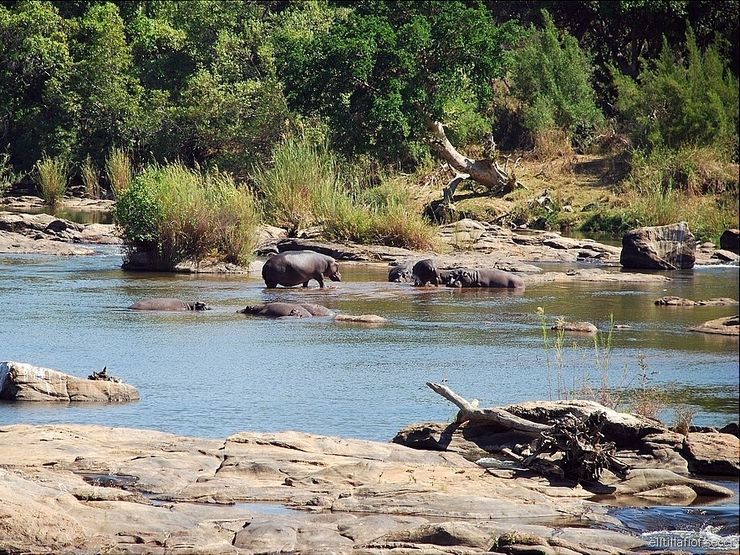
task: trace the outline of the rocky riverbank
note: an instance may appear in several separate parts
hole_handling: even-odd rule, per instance
[[[457,453],[422,451],[394,444],[318,436],[296,432],[270,433],[238,433],[223,440],[183,437],[154,431],[75,425],[15,425],[0,427],[0,551],[12,553],[272,553],[277,552],[379,554],[383,553],[472,554],[488,552],[511,553],[622,553],[643,546],[641,539],[614,530],[620,523],[606,514],[606,506],[586,500],[592,494],[579,487],[563,487],[537,476],[503,477],[474,464]]]

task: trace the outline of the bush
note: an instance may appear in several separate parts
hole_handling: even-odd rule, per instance
[[[612,69],[618,93],[617,109],[626,128],[635,144],[650,149],[662,147],[676,148],[688,145],[713,145],[726,154],[737,155],[738,102],[738,80],[731,72],[726,61],[722,59],[716,46],[711,44],[703,53],[699,50],[693,33],[689,30],[686,37],[687,59],[681,60],[664,39],[662,52],[659,58],[639,75],[638,82]]]
[[[325,232],[329,237],[340,240],[347,240],[363,243],[377,244],[423,250],[433,250],[437,247],[436,230],[421,216],[422,206],[412,198],[409,187],[400,180],[386,179],[376,186],[358,192],[352,197],[345,195],[336,203],[333,212],[327,215],[325,223]]]
[[[686,146],[675,150],[670,150],[662,147],[654,149],[648,154],[640,150],[633,151],[631,172],[627,180],[627,191],[622,197],[629,219],[644,225],[665,225],[687,220],[690,228],[699,241],[717,241],[724,229],[738,227],[737,197],[738,185],[738,166],[718,155],[716,149],[709,147]],[[706,196],[702,193],[712,193]]]
[[[15,178],[12,166],[10,163],[10,155],[6,153],[0,153],[0,197],[4,195],[11,187]]]
[[[245,188],[238,188],[230,176],[217,171],[205,173],[187,168],[180,163],[148,168],[138,175],[122,193],[116,205],[115,213],[117,224],[122,228],[125,242],[131,252],[146,252],[154,255],[157,267],[170,269],[182,260],[191,259],[198,261],[210,256],[232,263],[245,264],[251,259],[256,242],[255,231],[259,218],[253,195]]]
[[[513,95],[523,103],[522,114],[524,126],[531,134],[534,143],[538,135],[561,129],[575,145],[582,148],[588,145],[593,139],[599,126],[603,124],[603,116],[595,102],[595,93],[591,83],[593,71],[591,61],[573,36],[557,29],[550,15],[543,10],[544,26],[541,30],[533,30],[514,54],[511,74]]]
[[[69,167],[67,162],[60,157],[50,158],[44,156],[36,165],[36,169],[37,179],[41,189],[42,196],[46,205],[54,207],[57,203],[65,194],[69,177]]]

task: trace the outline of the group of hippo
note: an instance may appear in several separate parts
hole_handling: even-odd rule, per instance
[[[412,264],[411,262],[397,265],[390,270],[388,280],[392,282],[413,282],[414,286],[439,285],[462,288],[477,287],[503,288],[523,290],[525,286],[521,278],[511,273],[494,269],[470,269],[466,268],[438,269],[432,259],[424,259]],[[302,285],[305,289],[311,280],[317,281],[320,288],[324,288],[324,278],[338,282],[342,280],[336,260],[329,256],[309,250],[286,252],[274,255],[267,259],[262,269],[262,275],[267,288],[274,288],[280,285],[287,287]],[[273,302],[247,306],[241,313],[272,317],[293,317],[330,316],[335,314],[324,306],[308,303],[296,303]],[[204,302],[186,302],[179,299],[167,298],[155,298],[137,302],[128,308],[136,310],[195,311],[210,310]]]
[[[520,277],[508,272],[496,269],[472,269],[466,268],[438,269],[432,259],[424,259],[415,263],[409,262],[397,265],[390,270],[388,280],[392,282],[413,282],[415,286],[425,286],[429,284],[436,286],[443,285],[460,288],[502,288],[522,290],[525,288],[525,283]]]

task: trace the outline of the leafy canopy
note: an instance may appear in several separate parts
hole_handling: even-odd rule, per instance
[[[398,2],[367,2],[355,2],[351,8],[324,8],[333,11],[333,17],[316,16],[311,32],[282,34],[275,50],[290,107],[303,113],[317,115],[327,119],[333,132],[334,144],[349,153],[370,153],[387,160],[411,160],[418,156],[428,118],[444,121],[457,135],[452,139],[465,140],[464,134],[480,132],[486,127],[483,117],[492,94],[491,81],[501,75],[506,58],[506,46],[517,38],[521,28],[511,24],[495,26],[487,10],[480,4],[460,1]]]

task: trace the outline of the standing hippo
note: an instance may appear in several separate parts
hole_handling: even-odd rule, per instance
[[[424,286],[430,283],[433,285],[438,286],[442,281],[433,259],[424,259],[415,263],[412,270],[412,274],[415,286]]]
[[[274,288],[278,285],[289,286],[302,285],[307,287],[311,279],[317,280],[321,289],[324,287],[324,276],[333,281],[341,281],[341,276],[336,262],[334,258],[309,250],[303,251],[293,251],[281,253],[268,258],[262,269],[262,275],[267,288]]]
[[[191,310],[196,311],[211,310],[205,303],[198,301],[189,303],[175,298],[152,298],[139,301],[129,306],[129,309],[138,310],[169,311],[182,311]]]
[[[505,288],[521,290],[525,289],[524,281],[520,277],[508,272],[500,270],[492,269],[474,270],[476,269],[459,269],[452,271],[447,285],[450,287],[478,287]]]
[[[412,281],[412,262],[406,261],[407,262],[400,263],[390,269],[388,276],[388,282],[407,282]]]

